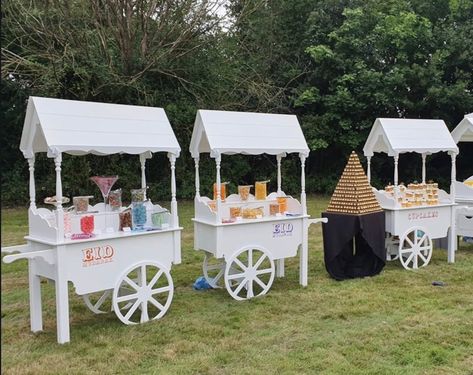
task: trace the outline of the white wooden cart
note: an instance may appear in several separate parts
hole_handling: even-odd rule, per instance
[[[455,201],[459,206],[456,212],[457,235],[464,236],[473,237],[473,186],[467,184],[459,181],[455,181],[455,194],[456,192]],[[452,132],[452,137],[457,144],[460,142],[473,142],[473,113],[465,115],[463,119]],[[465,181],[471,181],[473,184],[473,176],[471,176]]]
[[[35,332],[43,330],[40,276],[55,282],[57,323],[57,339],[59,343],[70,342],[68,282],[72,282],[78,295],[84,296],[87,306],[96,313],[104,312],[105,301],[112,301],[112,308],[119,319],[126,324],[135,324],[162,317],[169,308],[173,295],[173,283],[170,273],[171,265],[181,262],[180,231],[176,201],[175,162],[181,150],[163,108],[156,108],[30,97],[22,135],[20,148],[29,164],[30,179],[29,233],[25,238],[28,244],[1,249],[5,252],[16,253],[3,257],[5,264],[20,259],[28,259],[31,331]],[[49,157],[54,159],[56,175],[56,200],[62,203],[61,166],[62,154],[82,155],[89,154],[104,155],[123,153],[139,155],[141,163],[141,186],[146,187],[145,162],[155,152],[167,152],[171,167],[171,203],[170,224],[167,229],[147,231],[118,231],[118,212],[112,212],[102,203],[89,208],[94,211],[96,234],[93,238],[78,240],[67,239],[64,232],[64,208],[58,203],[55,210],[36,207],[34,169],[35,153],[46,152]],[[72,232],[79,232],[78,215],[72,215]]]
[[[378,200],[386,215],[386,230],[387,236],[386,243],[388,260],[400,259],[405,269],[415,269],[427,265],[431,259],[433,245],[432,240],[448,236],[448,262],[454,262],[454,256],[456,248],[455,209],[455,162],[458,149],[443,120],[397,119],[379,118],[375,121],[364,147],[364,154],[367,158],[368,179],[371,180],[371,158],[375,152],[383,152],[394,158],[394,198],[382,190],[373,189]],[[413,152],[422,154],[422,183],[426,182],[426,169],[425,162],[428,155],[442,151],[451,154],[451,180],[450,195],[439,189],[439,200],[437,205],[409,207],[402,207],[398,201],[398,165],[400,153]]]
[[[202,250],[206,253],[203,265],[203,272],[208,282],[214,287],[225,286],[229,294],[236,300],[243,300],[266,294],[274,280],[275,274],[279,277],[284,276],[284,259],[296,256],[299,249],[300,261],[300,284],[306,287],[308,275],[308,228],[310,224],[327,220],[325,219],[311,219],[307,213],[304,166],[309,150],[296,116],[286,115],[199,110],[197,114],[190,146],[190,151],[195,161],[196,185],[194,231],[194,250]],[[220,188],[221,178],[220,167],[223,154],[241,154],[256,155],[265,153],[276,156],[277,164],[277,192],[269,194],[265,200],[256,200],[251,194],[247,201],[241,201],[239,195],[233,194],[222,201]],[[288,153],[298,153],[301,161],[301,192],[300,201],[283,193],[281,186],[281,160]],[[209,153],[216,163],[216,175],[217,193],[215,210],[211,209],[209,197],[200,196],[199,169],[200,153]],[[230,207],[243,206],[261,206],[265,214],[262,218],[242,219],[229,223],[224,220],[230,216]],[[277,202],[277,197],[287,197],[287,210],[292,215],[269,216],[269,205]]]

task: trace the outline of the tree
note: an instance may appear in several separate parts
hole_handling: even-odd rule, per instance
[[[344,162],[343,155],[347,155],[351,149],[359,149],[363,144],[376,117],[445,118],[453,126],[473,107],[472,44],[468,43],[472,30],[471,15],[473,4],[464,4],[460,12],[453,1],[449,7],[428,7],[425,2],[419,1],[413,5],[410,1],[398,0],[380,2],[374,1],[354,2],[343,10],[341,19],[337,16],[332,24],[328,23],[324,12],[314,12],[310,19],[313,29],[313,44],[306,49],[313,62],[313,69],[294,98],[294,105],[301,117],[311,150],[327,151],[338,160],[340,169]],[[407,178],[415,178],[417,165],[408,161],[414,167],[405,169]],[[390,170],[385,163],[378,165],[379,170]],[[330,30],[320,30],[320,24],[329,26]],[[332,168],[327,164],[318,166],[324,168]],[[390,171],[383,179],[390,178]],[[327,161],[333,166],[333,158]]]

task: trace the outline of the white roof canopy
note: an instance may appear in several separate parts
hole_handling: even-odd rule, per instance
[[[451,133],[453,138],[456,143],[463,142],[473,142],[473,113],[465,115],[463,119]]]
[[[372,156],[376,152],[383,152],[391,156],[397,155],[401,153],[414,152],[424,154],[430,154],[442,151],[458,153],[458,149],[446,125],[443,120],[409,119],[387,118],[377,118],[373,126],[363,149],[365,156]]]
[[[56,156],[63,152],[74,155],[82,155],[90,153],[98,155],[105,155],[117,153],[138,154],[153,152],[168,152],[179,156],[180,148],[164,110],[160,108],[102,103],[35,97],[30,97],[28,104],[20,145],[20,149],[27,158],[39,152],[47,152],[50,157]]]
[[[212,157],[223,154],[266,154],[277,155],[287,153],[301,153],[305,155],[309,155],[309,149],[298,121],[295,115],[253,113],[206,110],[198,110],[194,126],[190,147],[190,152],[195,159],[201,153],[209,152]]]

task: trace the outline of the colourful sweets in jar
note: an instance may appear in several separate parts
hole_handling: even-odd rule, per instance
[[[118,190],[114,190],[109,193],[109,204],[113,211],[114,210],[118,210],[121,208],[122,204],[122,190],[120,189],[116,189]]]
[[[239,185],[238,188],[239,195],[241,200],[243,201],[247,201],[249,197],[250,193],[250,188],[251,190],[252,185]]]
[[[279,212],[283,214],[287,211],[287,197],[277,197],[277,201],[279,206]]]
[[[91,234],[94,230],[94,216],[92,215],[89,215],[81,217],[80,222],[81,231],[86,234]]]
[[[270,181],[259,181],[255,182],[255,199],[260,200],[265,200],[267,196],[267,183]]]
[[[222,201],[225,201],[226,197],[226,186],[228,183],[229,182],[225,182],[220,184],[220,197]],[[214,183],[213,186],[213,199],[216,200],[217,200],[217,183]]]
[[[146,208],[143,202],[133,202],[132,205],[132,217],[133,229],[141,229],[143,228],[145,224],[147,219]]]
[[[230,207],[230,217],[233,218],[240,217],[242,216],[242,212],[241,207]]]
[[[131,201],[134,202],[141,202],[145,201],[146,195],[146,188],[142,188],[140,189],[132,189],[131,192]]]
[[[125,210],[119,214],[119,230],[123,232],[124,228],[132,228],[132,219],[131,210]]]
[[[90,196],[75,196],[77,197],[73,197],[73,203],[75,210],[76,213],[88,212],[89,200]]]
[[[271,217],[272,216],[276,216],[279,212],[279,204],[277,203],[273,204],[270,204],[269,209]]]

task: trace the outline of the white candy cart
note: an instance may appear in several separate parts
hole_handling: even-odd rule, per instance
[[[308,228],[310,224],[327,220],[325,219],[311,219],[307,213],[306,202],[304,166],[309,150],[296,116],[286,115],[199,110],[197,114],[190,146],[190,151],[195,161],[196,185],[194,231],[194,250],[204,250],[206,255],[203,264],[203,272],[208,282],[214,287],[225,287],[230,295],[237,300],[244,300],[266,294],[273,282],[275,276],[284,277],[284,259],[296,256],[299,249],[300,261],[300,284],[306,287],[308,275]],[[233,193],[222,202],[220,189],[221,179],[220,167],[223,155],[240,154],[256,155],[264,153],[276,156],[277,166],[277,192],[269,194],[265,200],[256,200],[254,195],[250,195],[247,201],[242,201],[239,195]],[[281,160],[287,153],[298,153],[301,161],[301,194],[300,201],[283,193],[281,186]],[[216,179],[217,193],[215,209],[211,208],[211,199],[200,195],[199,172],[199,159],[201,153],[209,153],[216,163]],[[233,222],[227,222],[231,207],[253,207],[261,207],[264,213],[263,217],[240,219]],[[269,216],[269,205],[277,202],[277,197],[287,197],[287,214]]]
[[[180,235],[176,197],[175,172],[175,161],[179,154],[180,148],[163,108],[156,108],[75,101],[35,97],[30,97],[20,147],[29,164],[30,178],[29,234],[25,245],[2,248],[4,252],[12,253],[2,258],[6,264],[19,259],[28,259],[31,331],[35,332],[43,330],[40,277],[50,279],[55,284],[57,323],[57,339],[60,344],[70,342],[68,282],[72,282],[78,295],[83,296],[89,308],[96,313],[104,312],[106,301],[111,302],[112,310],[124,324],[135,324],[162,317],[170,306],[173,295],[173,283],[170,273],[171,265],[181,262]],[[103,203],[88,207],[95,219],[95,234],[93,238],[74,240],[65,235],[64,217],[66,213],[62,205],[61,164],[62,154],[83,155],[88,154],[105,155],[120,153],[139,155],[141,164],[141,186],[146,187],[145,162],[155,152],[167,152],[171,167],[171,209],[168,226],[160,230],[140,231],[118,231],[118,214]],[[46,152],[49,157],[54,159],[56,178],[56,209],[52,210],[36,207],[34,169],[35,153]],[[72,233],[80,232],[79,222],[81,214],[71,214]],[[153,209],[160,209],[159,205],[153,205]]]
[[[375,121],[364,147],[364,154],[367,158],[368,178],[371,182],[371,158],[375,152],[383,152],[394,158],[394,197],[384,191],[373,188],[375,194],[386,215],[386,243],[388,260],[400,259],[405,269],[415,269],[425,266],[429,263],[432,253],[433,244],[432,240],[448,236],[448,262],[454,262],[454,254],[456,249],[455,210],[455,162],[458,149],[443,120],[399,119],[379,118]],[[398,200],[398,164],[400,154],[410,152],[420,153],[422,157],[422,183],[426,182],[426,157],[431,154],[444,151],[451,155],[451,180],[450,195],[439,189],[438,204],[412,207],[402,207]]]
[[[459,206],[456,212],[457,235],[464,236],[473,237],[473,176],[470,176],[465,182],[455,181],[455,191],[456,195],[455,200]],[[463,119],[452,132],[452,137],[457,144],[460,142],[473,142],[473,113],[465,115]]]

